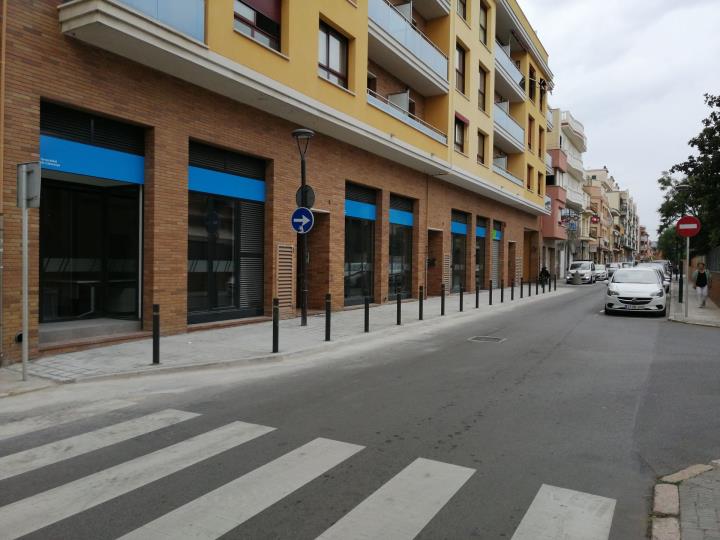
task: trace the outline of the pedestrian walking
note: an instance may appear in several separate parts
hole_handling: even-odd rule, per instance
[[[692,273],[692,281],[695,287],[700,308],[706,307],[706,301],[708,294],[708,290],[711,286],[711,275],[706,269],[704,263],[700,262],[698,265],[697,270]]]

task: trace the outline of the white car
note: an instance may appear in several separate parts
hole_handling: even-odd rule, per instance
[[[604,281],[608,279],[608,270],[605,264],[596,264],[594,272],[596,282],[597,281]]]
[[[605,301],[605,313],[610,314],[618,312],[640,311],[654,313],[663,317],[666,313],[666,302],[667,298],[661,279],[655,269],[649,268],[638,268],[626,269],[617,269],[608,284]]]
[[[595,282],[595,277],[594,273],[595,265],[592,261],[574,261],[570,266],[566,276],[566,283],[572,283],[573,274],[578,273],[581,278],[581,282],[591,284]]]

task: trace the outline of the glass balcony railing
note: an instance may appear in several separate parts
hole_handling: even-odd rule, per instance
[[[406,49],[438,75],[448,81],[448,59],[425,35],[420,32],[391,4],[385,0],[368,0],[368,18],[373,21],[400,43]]]
[[[495,57],[497,62],[519,87],[522,88],[522,82],[523,76],[505,49],[503,45],[496,41],[495,51],[496,51]]]
[[[192,37],[201,42],[205,42],[205,0],[119,0],[124,4],[145,14],[176,30]]]
[[[524,182],[519,178],[514,175],[508,171],[503,167],[494,162],[493,165],[493,171],[502,176],[508,180],[520,186],[524,186]]]
[[[552,157],[549,153],[546,153],[545,156],[545,162],[546,166],[549,170],[553,170]]]
[[[381,110],[439,142],[443,144],[447,144],[447,136],[421,119],[392,103],[382,96],[368,89],[367,103]]]
[[[495,123],[506,131],[519,145],[524,147],[524,129],[501,107],[497,104],[494,105],[494,119]]]

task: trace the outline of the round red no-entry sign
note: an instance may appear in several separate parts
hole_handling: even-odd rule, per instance
[[[694,237],[700,232],[701,228],[701,224],[699,219],[693,216],[686,215],[679,219],[676,225],[676,231],[679,236],[684,237]]]

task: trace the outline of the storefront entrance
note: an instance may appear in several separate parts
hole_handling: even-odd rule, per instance
[[[140,186],[106,180],[85,178],[82,182],[60,181],[43,178],[40,213],[40,323],[105,317],[127,319],[139,319],[140,222]]]
[[[369,297],[370,301],[374,302],[374,267],[376,204],[377,192],[373,189],[347,182],[346,186],[345,205],[345,247],[344,270],[344,302],[346,306],[363,304],[365,297]]]

